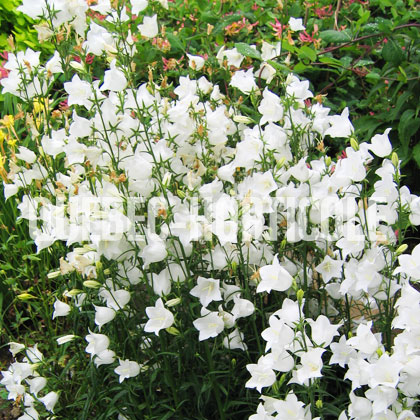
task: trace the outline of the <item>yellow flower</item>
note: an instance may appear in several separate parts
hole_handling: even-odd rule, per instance
[[[9,129],[14,126],[14,117],[11,115],[6,115],[0,122],[5,128]]]

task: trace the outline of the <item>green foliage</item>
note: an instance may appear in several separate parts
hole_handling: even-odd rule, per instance
[[[6,50],[10,52],[11,48],[7,40],[11,34],[13,37],[15,46],[17,50],[25,50],[27,47],[37,51],[43,51],[46,53],[50,53],[53,51],[51,46],[47,43],[42,43],[38,41],[38,35],[36,30],[34,27],[35,22],[27,16],[17,11],[16,8],[20,5],[21,1],[19,0],[3,0],[0,4],[0,52]]]

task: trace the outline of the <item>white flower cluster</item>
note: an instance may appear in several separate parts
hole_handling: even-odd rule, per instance
[[[19,418],[19,420],[38,420],[40,418],[38,403],[42,403],[49,412],[53,412],[56,403],[58,399],[58,392],[51,391],[42,396],[37,395],[47,386],[47,378],[40,376],[37,372],[37,367],[43,360],[43,355],[39,350],[36,345],[32,347],[26,347],[20,343],[9,343],[10,351],[14,357],[21,351],[25,351],[26,355],[21,362],[16,361],[10,365],[7,371],[1,371],[3,377],[0,383],[5,387],[8,392],[8,399],[13,400],[23,401],[24,413]]]
[[[329,362],[348,369],[345,378],[352,382],[349,407],[340,419],[415,419],[410,407],[420,390],[418,327],[419,295],[409,284],[420,279],[419,247],[410,255],[400,255],[397,262],[395,225],[404,210],[412,224],[420,224],[420,200],[399,184],[399,164],[388,138],[388,131],[359,146],[353,137],[351,146],[336,160],[328,156],[309,158],[316,148],[323,150],[323,140],[354,135],[347,108],[339,115],[329,115],[329,109],[319,104],[310,104],[309,82],[290,74],[277,92],[258,88],[258,72],[236,70],[229,85],[258,103],[259,122],[244,114],[218,87],[206,78],[181,77],[169,96],[167,87],[151,82],[134,87],[128,76],[130,72],[117,57],[112,59],[102,81],[90,81],[83,67],[73,66],[76,73],[63,85],[72,114],[68,119],[43,132],[35,122],[31,130],[43,147],[36,150],[20,147],[4,187],[6,200],[22,192],[19,206],[20,218],[28,219],[38,252],[62,240],[69,252],[62,256],[59,272],[63,277],[74,271],[82,277],[85,290],[66,291],[70,304],[55,300],[53,318],[69,315],[73,307],[93,309],[99,333],[88,331],[86,351],[97,366],[113,364],[117,357],[109,337],[100,332],[117,317],[133,318],[137,310],[132,298],[134,293],[148,293],[138,327],[145,336],[143,346],[148,346],[154,337],[188,328],[177,319],[177,308],[187,300],[195,302],[193,324],[199,341],[219,337],[226,349],[247,351],[248,343],[238,320],[253,316],[260,297],[282,296],[282,306],[267,317],[269,326],[260,333],[267,347],[256,363],[246,365],[251,377],[245,386],[260,391],[277,383],[277,372],[290,373],[290,385],[308,387],[321,378],[326,354],[333,353]],[[42,67],[38,52],[9,54],[9,76],[1,80],[3,90],[26,100],[48,93],[49,73],[62,72],[58,55]],[[344,301],[362,302],[375,311],[384,301],[391,302],[401,290],[397,313],[392,326],[401,330],[387,354],[379,333],[372,332],[372,323],[362,319],[351,338],[338,332],[344,321],[332,324],[326,314],[336,316]],[[58,11],[54,25],[71,21],[79,34],[87,30],[84,52],[99,55],[115,50],[119,44],[105,28],[93,22],[86,28],[78,19],[85,12],[86,2],[66,2],[66,8],[58,0],[50,3]],[[282,400],[266,396],[251,419],[312,419],[311,410],[291,392]],[[22,380],[40,382],[29,365],[13,364],[2,381],[13,399],[26,393]],[[121,382],[150,367],[147,359],[135,361],[119,359],[119,366],[114,369]],[[383,159],[371,192],[366,189],[366,177],[375,156]],[[103,0],[93,8],[108,16],[108,21],[125,20],[125,11],[118,14]],[[311,287],[325,290],[325,305],[304,298],[298,293]],[[221,49],[217,57],[239,67],[243,57],[237,50]],[[147,39],[157,34],[156,16],[144,19],[139,32]],[[104,261],[116,262],[117,275],[99,283],[98,275]],[[45,13],[44,2],[35,2],[32,10],[26,0],[21,10],[35,17]],[[279,55],[279,47],[263,43],[261,54],[267,60]],[[133,14],[143,11],[148,2],[132,1]],[[56,394],[43,396],[47,409],[53,410]],[[295,254],[288,244],[305,245],[304,256]],[[190,56],[191,68],[201,70],[203,62]],[[363,387],[365,398],[353,393]],[[69,342],[75,336],[66,336],[59,344]],[[31,385],[31,392],[40,391],[39,385]],[[295,30],[301,30],[302,23],[294,22]]]

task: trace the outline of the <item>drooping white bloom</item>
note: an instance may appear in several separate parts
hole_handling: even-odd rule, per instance
[[[358,327],[356,336],[351,337],[347,340],[347,344],[353,347],[363,353],[370,355],[374,353],[379,348],[380,344],[377,336],[372,333],[371,329],[372,325],[371,320],[366,324],[361,323]]]
[[[47,379],[44,377],[38,376],[33,377],[35,378],[30,379],[26,379],[26,382],[29,384],[30,388],[30,393],[34,394],[35,396],[45,387],[47,383]]]
[[[115,51],[114,40],[112,36],[104,27],[99,25],[94,22],[91,22],[90,29],[87,34],[86,39],[83,45],[87,53],[91,53],[95,55],[101,55],[105,51]]]
[[[313,97],[313,93],[309,90],[309,81],[305,80],[301,81],[295,76],[292,76],[291,79],[290,83],[287,85],[286,89],[286,93],[287,95],[295,98],[295,99],[303,101],[304,100]]]
[[[202,69],[206,60],[203,57],[189,54],[187,54],[189,61],[189,67],[193,68],[193,69],[198,71]]]
[[[283,401],[277,401],[273,403],[275,409],[277,413],[276,420],[303,420],[308,418],[307,414],[307,410],[305,410],[304,403],[298,400],[296,396],[293,392],[290,392]]]
[[[93,305],[95,308],[95,324],[99,326],[99,331],[103,325],[111,321],[115,318],[117,312],[113,309],[106,307],[99,306]]]
[[[33,19],[37,19],[40,17],[44,16],[48,16],[47,7],[45,0],[23,0],[22,4],[17,8],[17,10],[25,14]]]
[[[17,158],[23,160],[27,163],[30,164],[34,163],[36,159],[36,155],[34,152],[23,146],[20,146],[19,148],[19,152],[15,154]]]
[[[54,304],[54,311],[52,317],[52,319],[54,319],[59,316],[66,316],[70,313],[71,309],[70,305],[57,299]]]
[[[377,156],[382,158],[387,156],[391,154],[392,150],[392,146],[389,139],[388,134],[391,130],[391,128],[387,128],[384,133],[383,135],[377,134],[371,138],[371,144],[368,148]]]
[[[283,116],[283,107],[281,104],[280,99],[277,95],[265,88],[263,92],[263,98],[257,110],[263,115],[260,121],[260,125],[263,125],[268,122],[277,122],[281,120]]]
[[[149,38],[153,38],[157,36],[159,32],[157,20],[157,16],[156,14],[151,17],[147,16],[144,17],[143,22],[143,23],[138,26],[138,30],[139,30],[142,36]]]
[[[259,272],[261,280],[257,287],[257,293],[266,292],[270,293],[271,290],[280,291],[285,291],[292,285],[293,279],[286,269],[281,266],[276,255],[273,260],[273,263],[260,268]]]
[[[328,135],[332,137],[349,137],[354,130],[353,126],[349,119],[349,111],[347,107],[342,111],[341,115],[335,115],[329,117],[329,121],[331,125],[325,132],[325,135]]]
[[[64,88],[68,95],[68,105],[80,105],[84,106],[88,109],[92,108],[91,107],[91,103],[89,99],[92,97],[92,90],[91,86],[88,82],[81,80],[79,76],[75,74],[70,82],[64,83]]]
[[[165,245],[165,241],[160,238],[157,234],[153,233],[148,233],[147,235],[148,243],[143,249],[140,254],[140,256],[144,262],[144,268],[147,268],[151,263],[156,262],[162,261],[167,255],[166,247]]]
[[[244,342],[244,334],[240,332],[236,327],[228,336],[223,339],[223,343],[224,347],[225,347],[232,350],[236,349],[240,349],[241,350],[246,351],[248,347],[247,346]]]
[[[126,379],[137,376],[140,372],[140,366],[138,363],[134,361],[130,361],[129,359],[123,360],[120,359],[119,362],[120,363],[118,367],[114,369],[115,370],[113,371],[119,375],[119,382],[121,383]]]
[[[106,335],[102,334],[95,333],[89,332],[89,333],[85,338],[88,343],[89,343],[85,350],[87,353],[91,354],[91,356],[97,355],[104,351],[104,350],[108,349],[110,342],[109,338]]]
[[[281,42],[278,42],[278,43],[274,45],[270,44],[263,40],[262,42],[261,51],[261,57],[263,61],[267,61],[279,56],[281,52]]]
[[[212,337],[215,337],[223,331],[224,327],[224,322],[217,312],[203,311],[202,309],[202,317],[197,319],[193,323],[194,327],[199,331],[199,341],[202,341]]]
[[[200,277],[197,278],[197,284],[190,292],[190,294],[200,299],[200,303],[206,308],[210,302],[222,300],[220,288],[220,280],[216,279]]]
[[[251,374],[251,378],[246,382],[245,387],[250,388],[256,388],[260,394],[263,387],[271,386],[276,381],[276,377],[275,373],[268,362],[267,364],[263,355],[259,360],[257,364],[248,364],[246,367]]]
[[[39,402],[40,400],[45,406],[48,411],[53,412],[54,407],[58,400],[58,395],[56,392],[52,391],[48,393],[48,394],[41,398],[39,398]]]
[[[379,385],[395,388],[400,380],[400,376],[399,374],[403,366],[397,359],[397,357],[393,355],[391,356],[385,353],[375,362],[370,365],[369,374],[369,381],[368,383],[371,388],[374,388]]]
[[[160,297],[156,302],[154,307],[146,307],[146,313],[149,319],[144,327],[144,331],[148,332],[152,332],[156,335],[159,335],[159,330],[169,328],[174,322],[174,316],[169,310],[165,308],[163,302]]]
[[[348,410],[350,418],[365,419],[372,419],[372,404],[367,398],[361,397],[356,396],[352,391],[350,394],[351,405],[350,403]]]
[[[303,24],[303,20],[302,18],[298,18],[290,17],[289,22],[288,21],[289,26],[292,31],[299,31],[304,30],[306,29],[304,25]]]
[[[226,50],[224,45],[219,50],[216,56],[217,59],[220,65],[224,64],[223,63],[224,57],[225,59],[226,57],[228,66],[233,66],[238,68],[240,67],[242,62],[245,57],[240,53],[238,52],[236,48]]]
[[[335,335],[339,335],[338,328],[340,328],[341,324],[334,325],[330,323],[329,319],[323,315],[319,315],[315,322],[313,319],[308,319],[308,322],[311,326],[311,338],[317,345],[325,347],[329,346],[332,341]]]
[[[258,86],[256,84],[252,68],[246,71],[242,70],[238,70],[232,77],[231,80],[230,85],[237,88],[241,91],[246,94],[250,94],[254,89],[254,91],[258,90]]]
[[[301,384],[305,384],[309,379],[313,378],[322,377],[321,370],[323,366],[322,355],[325,351],[325,349],[317,347],[317,348],[308,349],[308,351],[299,354],[301,359],[301,364],[297,366],[296,377],[297,382]]]
[[[69,342],[73,341],[78,336],[71,334],[70,335],[66,335],[58,338],[56,340],[58,345],[62,345]]]
[[[148,0],[131,0],[132,9],[132,13],[135,15],[139,15],[137,14],[147,8],[148,4]]]
[[[153,290],[156,294],[160,296],[167,295],[170,293],[171,289],[171,283],[170,274],[166,268],[159,273],[160,274],[152,273],[152,284]]]
[[[104,82],[100,89],[101,91],[108,90],[115,92],[119,92],[124,90],[127,85],[127,80],[124,74],[121,70],[116,67],[116,60],[114,59],[110,65],[110,70],[105,71]]]
[[[328,283],[332,278],[337,278],[341,277],[343,262],[342,260],[336,260],[331,258],[330,256],[326,255],[324,259],[320,264],[315,267],[316,271],[321,274],[323,279],[324,283]]]
[[[103,288],[98,293],[106,302],[107,307],[113,309],[117,311],[124,308],[127,303],[129,302],[131,297],[129,292],[123,289],[115,290],[107,290]]]
[[[116,355],[115,352],[109,349],[105,349],[98,354],[96,356],[94,359],[94,363],[97,367],[101,365],[108,364],[112,364],[115,360]]]
[[[16,354],[21,351],[25,348],[25,345],[15,342],[10,342],[8,343],[9,347],[9,350],[12,354],[14,358]]]
[[[413,250],[411,255],[405,254],[398,256],[399,267],[394,271],[394,274],[401,273],[405,273],[411,277],[415,280],[420,280],[420,245],[417,245]]]

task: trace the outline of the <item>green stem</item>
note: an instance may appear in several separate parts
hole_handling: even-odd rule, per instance
[[[209,375],[212,385],[212,390],[213,390],[216,401],[217,407],[218,407],[219,417],[220,420],[224,420],[226,419],[222,404],[220,395],[220,391],[217,382],[214,380],[213,375],[214,367],[213,362],[210,351],[207,341],[204,344],[209,370],[210,370]]]

